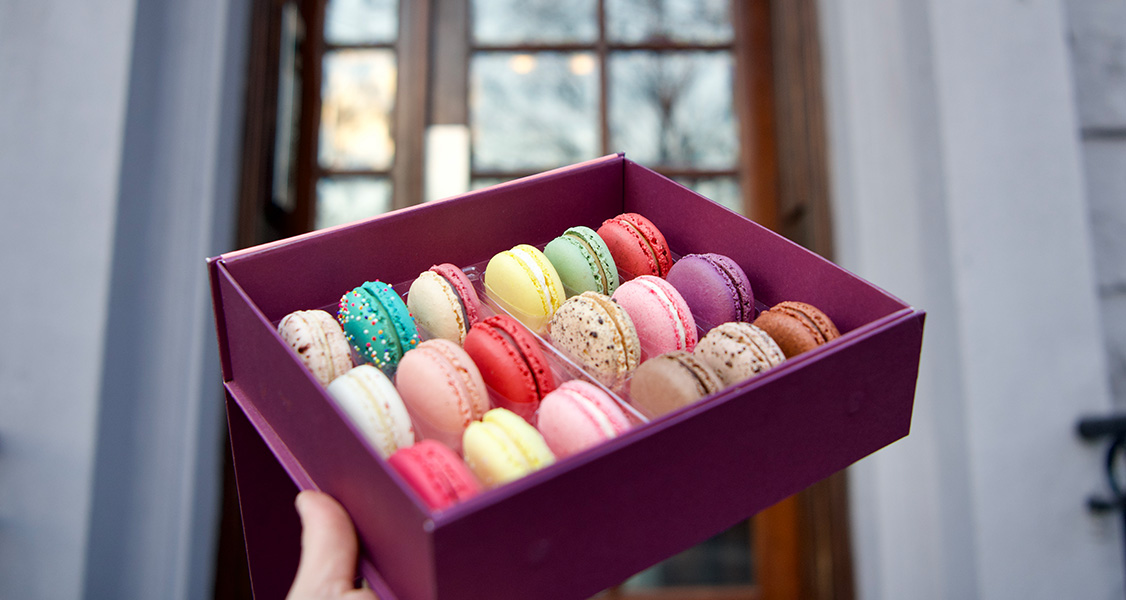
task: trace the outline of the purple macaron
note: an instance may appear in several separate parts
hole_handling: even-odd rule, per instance
[[[741,267],[728,256],[712,253],[686,255],[674,264],[665,279],[676,288],[689,306],[696,321],[705,331],[719,324],[736,321],[751,322],[754,317],[754,299],[750,282]]]

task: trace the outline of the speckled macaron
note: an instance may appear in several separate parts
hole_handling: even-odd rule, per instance
[[[280,321],[277,332],[322,385],[326,385],[352,368],[351,352],[340,325],[327,312],[320,310],[299,310],[289,314]]]
[[[639,365],[641,358],[641,347],[634,324],[629,315],[616,303],[606,296],[595,292],[585,292],[567,300],[553,316],[550,325],[550,337],[553,344],[576,362],[591,375],[603,383],[612,387],[622,383],[622,379]]]
[[[749,323],[741,322],[727,322],[712,328],[699,342],[693,352],[714,370],[726,386],[734,384],[754,376],[782,363],[785,359],[785,355],[774,340],[763,330]]]

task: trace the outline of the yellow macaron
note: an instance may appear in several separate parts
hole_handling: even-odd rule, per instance
[[[471,423],[465,431],[463,438],[463,452],[466,462],[477,477],[486,488],[493,488],[554,463],[555,457],[538,431],[521,417],[506,409],[496,408],[486,412],[482,420]]]
[[[502,308],[533,331],[540,331],[566,298],[566,293],[558,273],[543,253],[535,247],[527,244],[520,244],[509,250],[498,253],[488,262],[484,277],[487,294]]]

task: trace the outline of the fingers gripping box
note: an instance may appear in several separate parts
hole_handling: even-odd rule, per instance
[[[415,600],[582,599],[703,540],[908,434],[925,314],[808,251],[618,154],[364,221],[215,257],[209,263],[237,480],[254,590],[259,598],[283,598],[296,569],[300,531],[291,500],[298,489],[317,488],[337,498],[352,516],[361,542],[361,572],[382,597]],[[715,251],[742,265],[763,305],[796,299],[820,307],[833,318],[843,336],[758,376],[638,427],[597,447],[444,510],[432,513],[370,448],[275,332],[276,323],[291,310],[334,307],[342,294],[365,281],[408,282],[434,264],[474,265],[521,242],[541,247],[574,224],[593,227],[624,211],[644,214],[662,231],[675,255]]]

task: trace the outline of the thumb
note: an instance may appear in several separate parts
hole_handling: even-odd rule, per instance
[[[333,498],[321,492],[306,490],[298,493],[295,504],[302,523],[301,557],[295,578],[287,598],[293,600],[341,598],[347,595],[354,596],[358,546],[354,529],[348,514]]]

